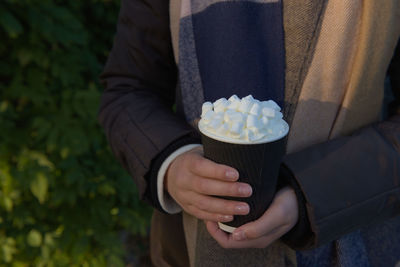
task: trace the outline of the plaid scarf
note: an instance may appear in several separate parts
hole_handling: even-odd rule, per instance
[[[233,1],[217,0],[182,0],[180,23],[179,50],[179,66],[180,82],[185,114],[188,121],[192,121],[200,116],[201,106],[204,101],[214,101],[219,98],[226,97],[236,94],[241,97],[251,94],[256,98],[262,100],[272,99],[282,106],[284,101],[284,90],[285,76],[284,65],[285,61],[282,10],[282,0],[237,0]]]
[[[287,14],[285,23],[292,29],[296,29],[300,32],[297,36],[288,34],[285,67],[285,47],[283,29],[282,0],[182,0],[179,39],[179,67],[180,83],[185,115],[189,122],[200,117],[201,106],[204,101],[211,101],[236,94],[241,97],[251,94],[259,100],[272,99],[285,109],[286,118],[290,123],[298,101],[299,91],[310,64],[314,50],[317,37],[319,16],[323,16],[323,7],[328,1],[318,1],[306,0],[300,1],[286,0]],[[339,266],[343,267],[364,266],[392,266],[398,259],[400,248],[400,216],[377,225],[368,226],[343,236],[337,240],[310,251],[297,251],[296,256],[298,267],[319,266]],[[276,250],[237,250],[233,253],[219,247],[207,233],[204,227],[198,227],[199,246],[196,251],[196,265],[210,262],[215,266],[250,266],[244,263],[249,259],[261,265],[264,257],[274,258],[270,262],[284,261],[286,266],[290,266],[289,261]],[[296,25],[300,21],[287,19],[291,15],[302,17],[302,24]],[[292,7],[303,6],[303,12]],[[286,74],[286,90],[285,87],[285,70]]]

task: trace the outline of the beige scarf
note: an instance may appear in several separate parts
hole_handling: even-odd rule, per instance
[[[288,120],[292,122],[288,142],[287,152],[291,153],[312,145],[343,135],[351,133],[359,128],[378,121],[382,105],[385,74],[395,46],[400,34],[400,0],[328,0],[325,7],[322,20],[308,39],[302,36],[308,30],[301,27],[302,20],[307,21],[307,12],[311,12],[320,5],[316,1],[306,0],[296,1],[286,0],[284,4],[284,19],[286,55],[286,87],[299,87],[298,93],[291,95],[288,102],[293,108],[292,113],[288,113]],[[191,266],[196,266],[196,246],[199,240],[211,244],[209,249],[220,249],[206,235],[203,224],[198,224],[198,220],[184,213],[184,225]],[[272,257],[266,257],[262,266],[273,266],[278,262],[283,263],[285,256],[295,263],[295,253],[278,241],[271,246],[260,251],[261,255],[276,255]],[[178,57],[178,45],[180,0],[171,0],[170,10],[171,30],[176,62]],[[306,71],[298,71],[300,66],[307,66]],[[310,46],[304,46],[305,40],[311,44]],[[303,56],[311,51],[311,56]]]

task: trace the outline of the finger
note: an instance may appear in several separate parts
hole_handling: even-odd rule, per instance
[[[252,192],[251,186],[245,183],[235,182],[226,182],[207,178],[196,176],[195,178],[191,179],[192,183],[192,187],[194,188],[196,192],[203,194],[219,196],[244,197],[248,197],[251,196]]]
[[[211,236],[218,242],[221,247],[226,248],[246,248],[256,244],[258,240],[253,240],[237,241],[232,238],[232,235],[225,232],[219,228],[217,223],[208,221],[207,223],[206,221],[206,227]]]
[[[292,196],[289,190],[284,189],[279,191],[274,199],[272,203],[265,213],[257,220],[244,225],[235,230],[233,235],[236,240],[251,239],[256,239],[269,234],[282,226],[285,226],[291,228],[297,220],[292,220],[292,213],[298,212],[296,208],[295,212],[288,208],[287,202],[292,201]],[[293,199],[295,202],[297,208],[297,200]],[[293,217],[297,218],[297,214]]]
[[[206,227],[211,236],[224,248],[264,248],[268,246],[276,240],[286,233],[286,228],[285,230],[283,226],[273,233],[256,239],[237,241],[233,239],[232,235],[225,232],[220,229],[219,228],[217,223],[208,221],[206,223]]]
[[[193,174],[204,177],[226,181],[236,181],[239,177],[238,171],[231,167],[225,165],[219,164],[205,158],[200,155],[195,155],[191,158],[190,165],[190,169]]]
[[[259,238],[241,241],[237,241],[233,243],[232,244],[232,248],[264,248],[268,246],[278,239],[287,232],[286,228],[283,226],[272,231],[268,234]]]
[[[210,221],[205,221],[207,230],[210,234],[221,246],[225,248],[225,245],[229,244],[230,236],[229,234],[220,229],[217,223]]]
[[[196,207],[192,205],[190,205],[186,207],[186,211],[194,216],[199,219],[211,221],[216,222],[228,222],[233,220],[233,216],[232,215],[222,214],[211,213],[206,211],[201,210]]]
[[[260,218],[255,221],[246,224],[238,228],[234,231],[233,236],[235,240],[256,239],[261,237],[278,228],[282,225],[280,211],[271,206]]]
[[[199,194],[193,194],[191,203],[201,210],[211,213],[221,214],[234,215],[245,215],[249,213],[250,209],[249,205],[247,203],[243,202],[228,200],[218,198]]]

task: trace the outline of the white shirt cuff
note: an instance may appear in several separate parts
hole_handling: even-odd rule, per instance
[[[172,161],[178,156],[196,147],[201,146],[200,144],[189,144],[191,145],[186,145],[178,149],[165,159],[160,168],[157,175],[157,193],[160,204],[164,211],[168,213],[173,214],[179,213],[182,209],[168,193],[164,189],[164,178],[167,170]]]

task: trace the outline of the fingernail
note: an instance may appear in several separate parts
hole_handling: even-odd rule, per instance
[[[250,196],[252,193],[252,188],[249,186],[240,186],[239,189],[239,193],[242,195],[246,196]]]
[[[228,222],[233,220],[233,216],[229,215],[226,215],[222,216],[222,221],[224,222]]]
[[[246,205],[239,205],[235,206],[235,211],[241,214],[247,214],[249,211],[249,207]]]
[[[246,237],[244,231],[237,231],[239,232],[234,232],[233,235],[233,239],[236,241],[241,241],[246,239]]]
[[[238,173],[235,171],[229,170],[228,172],[227,170],[225,174],[227,178],[232,179],[234,180],[238,178]]]

